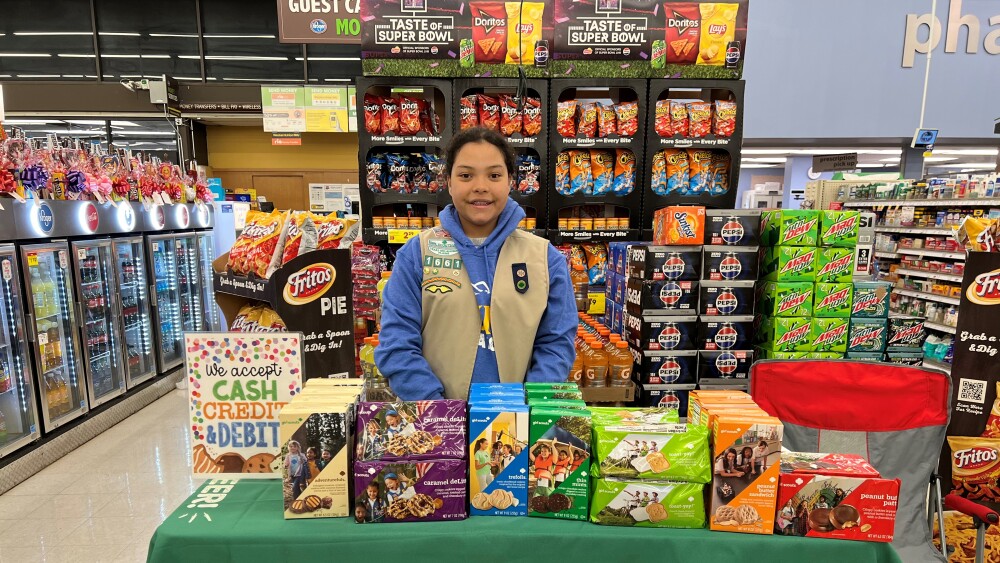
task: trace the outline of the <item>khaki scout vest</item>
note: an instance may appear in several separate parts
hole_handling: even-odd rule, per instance
[[[474,289],[457,247],[449,234],[438,226],[420,234],[423,273],[422,290],[422,329],[423,355],[445,388],[445,397],[451,399],[467,399],[483,322],[479,310]],[[492,285],[490,305],[491,328],[499,375],[502,382],[523,382],[531,361],[535,336],[549,296],[548,241],[516,229],[504,243],[500,251]],[[523,264],[528,287],[522,294],[515,287],[513,264]]]

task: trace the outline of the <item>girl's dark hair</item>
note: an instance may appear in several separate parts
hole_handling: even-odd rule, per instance
[[[497,131],[481,127],[466,128],[453,136],[446,149],[445,160],[445,172],[450,178],[455,158],[462,147],[471,143],[484,142],[494,146],[502,153],[508,174],[513,177],[515,173],[516,159],[514,152],[508,145],[505,139]]]
[[[475,445],[475,450],[478,451],[484,443],[486,443],[489,441],[485,438],[481,438],[479,439],[478,439]]]

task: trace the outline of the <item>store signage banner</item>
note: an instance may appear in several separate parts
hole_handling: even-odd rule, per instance
[[[552,2],[511,2],[443,0],[399,0],[391,1],[361,0],[362,44],[362,63],[365,76],[516,77],[520,66],[531,77],[546,77],[553,32]]]
[[[278,0],[277,5],[280,43],[291,43],[360,44],[361,22],[358,17],[360,9],[360,0]]]
[[[280,452],[278,411],[301,391],[303,380],[303,336],[298,333],[227,333],[186,333],[184,337],[185,367],[188,383],[192,438],[193,473],[197,476],[205,477],[221,474],[240,474],[241,478],[272,478],[272,464]]]
[[[646,0],[555,0],[554,12],[555,30],[551,68],[552,76],[568,77],[667,78],[735,79],[741,78],[746,47],[748,0],[727,3],[707,2],[657,2]]]
[[[843,154],[819,155],[812,156],[812,172],[854,171],[858,168],[858,153],[841,153]]]
[[[264,131],[273,133],[318,132],[357,132],[356,95],[356,87],[308,87],[262,86],[261,92]]]

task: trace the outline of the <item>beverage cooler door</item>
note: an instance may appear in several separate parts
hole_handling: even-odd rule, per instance
[[[153,330],[150,320],[150,309],[145,257],[141,237],[125,239],[116,239],[113,243],[113,251],[119,296],[120,325],[128,389],[156,376],[156,363],[154,352]]]
[[[153,276],[150,285],[150,294],[154,297],[152,302],[155,320],[154,325],[159,345],[158,351],[159,369],[161,375],[181,364],[183,356],[182,343],[182,327],[180,313],[180,303],[177,274],[177,265],[173,235],[158,235],[149,238],[148,244]]]
[[[123,394],[126,388],[121,355],[121,340],[117,305],[119,298],[117,281],[112,263],[112,252],[111,241],[78,241],[71,244],[77,285],[78,309],[81,319],[82,350],[88,383],[90,404],[92,408]]]
[[[77,346],[77,322],[73,297],[72,262],[68,245],[63,243],[21,246],[27,290],[28,327],[35,360],[35,372],[41,399],[44,428],[48,432],[86,413],[88,409],[84,372]]]
[[[212,263],[215,258],[213,232],[203,232],[198,234],[200,263],[201,267],[200,274],[200,281],[202,289],[205,320],[203,330],[217,332],[222,330],[221,314],[215,299],[213,285],[213,268]]]
[[[184,332],[204,331],[204,313],[202,303],[202,292],[197,237],[193,234],[178,235],[174,240],[176,259],[178,286],[180,297],[180,316]]]
[[[29,363],[25,343],[19,272],[13,245],[1,245],[0,250],[0,334],[0,458],[40,438],[40,430]]]

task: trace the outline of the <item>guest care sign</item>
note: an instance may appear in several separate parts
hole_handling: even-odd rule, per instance
[[[187,333],[185,337],[185,365],[188,382],[193,455],[193,473],[197,476],[209,477],[221,474],[239,474],[243,477],[277,478],[272,472],[272,464],[280,452],[278,415],[281,408],[300,392],[302,387],[302,335],[298,333]]]

